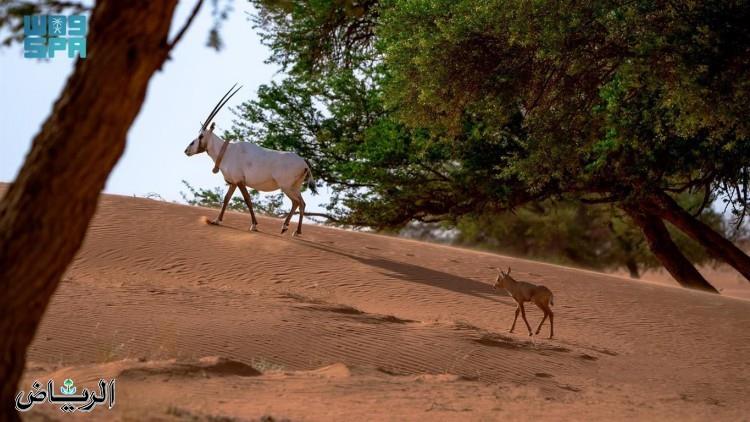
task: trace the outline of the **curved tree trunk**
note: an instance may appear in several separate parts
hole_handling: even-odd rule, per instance
[[[669,222],[702,245],[710,255],[729,264],[744,276],[750,282],[750,257],[730,241],[693,216],[676,203],[669,195],[662,193],[653,197],[651,207],[656,215]]]
[[[658,217],[630,207],[622,207],[626,212],[641,229],[646,237],[649,247],[652,252],[677,282],[684,287],[718,293],[716,289],[708,283],[692,264],[681,252],[672,239],[663,221]]]
[[[141,107],[150,78],[162,65],[168,53],[167,37],[177,0],[101,0],[96,3],[90,21],[87,59],[79,60],[52,112],[33,141],[32,147],[20,172],[0,203],[0,339],[0,420],[18,420],[19,416],[14,408],[14,400],[26,358],[26,350],[33,338],[46,307],[61,277],[81,245],[88,225],[95,211],[98,197],[111,170],[123,152],[128,130]]]

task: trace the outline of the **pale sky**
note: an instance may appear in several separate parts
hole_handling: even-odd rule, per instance
[[[225,47],[219,52],[205,46],[209,30],[212,24],[211,3],[207,2],[180,43],[172,53],[172,59],[151,80],[143,107],[128,134],[126,151],[108,179],[104,192],[142,196],[154,192],[169,200],[182,201],[179,191],[186,191],[180,180],[185,179],[194,186],[207,188],[225,185],[221,176],[211,173],[213,163],[207,155],[187,157],[183,152],[189,142],[196,137],[200,123],[223,94],[236,82],[244,86],[215,119],[218,132],[229,129],[234,116],[229,108],[256,96],[258,86],[281,77],[276,66],[263,63],[270,53],[261,43],[247,16],[253,10],[245,0],[234,1],[234,9],[220,31]],[[23,58],[22,44],[0,50],[0,182],[9,182],[14,179],[29,149],[33,138],[48,115],[73,67],[73,60],[63,56],[45,62]],[[173,34],[180,27],[194,5],[194,1],[180,1],[172,28]],[[327,202],[328,196],[324,187],[318,197],[304,192],[310,211],[320,209],[319,204]]]

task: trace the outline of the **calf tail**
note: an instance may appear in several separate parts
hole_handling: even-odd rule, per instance
[[[554,306],[554,295],[552,294],[550,294],[550,302],[549,300],[550,306]]]
[[[313,194],[318,194],[316,184],[309,164],[306,160],[307,168],[307,173],[306,177],[307,181],[307,186]]]

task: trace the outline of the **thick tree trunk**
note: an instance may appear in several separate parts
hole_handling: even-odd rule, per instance
[[[639,269],[638,264],[636,260],[632,258],[628,258],[626,261],[626,267],[628,270],[631,278],[639,279],[640,277]]]
[[[662,193],[653,197],[650,206],[650,210],[663,219],[669,222],[702,245],[710,255],[729,264],[744,276],[750,282],[750,257],[730,241],[693,216],[682,208],[668,194]]]
[[[673,241],[664,223],[659,217],[628,207],[624,207],[625,211],[642,230],[646,238],[651,251],[679,284],[685,287],[718,293],[696,269],[688,259],[682,254],[677,246]]]
[[[609,223],[609,228],[610,232],[614,235],[620,246],[626,254],[625,265],[629,272],[631,278],[639,279],[640,275],[638,263],[634,257],[634,252],[633,254],[634,247],[628,239],[623,236],[618,234],[614,228],[613,222],[611,220]]]
[[[111,170],[123,152],[127,132],[142,105],[150,77],[163,64],[168,52],[167,36],[177,0],[101,0],[96,3],[90,21],[87,59],[79,60],[52,112],[33,141],[32,147],[20,172],[0,203],[0,339],[0,420],[18,420],[14,402],[26,358],[26,350],[33,338],[46,307],[61,277],[81,245],[88,225],[95,211],[98,197]]]

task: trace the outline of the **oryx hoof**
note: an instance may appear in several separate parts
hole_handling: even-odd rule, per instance
[[[217,219],[215,219],[209,222],[211,223],[209,224],[214,225],[221,225],[222,223],[222,221]]]
[[[529,336],[533,336],[533,333],[531,332],[529,332]]]
[[[302,236],[302,232],[298,231],[296,231],[293,233],[293,237],[295,237]]]
[[[281,230],[281,234],[284,234],[288,229],[288,227],[287,226],[283,226]]]
[[[249,231],[253,232],[257,232],[258,231],[257,226],[256,224],[252,224],[249,229]]]

